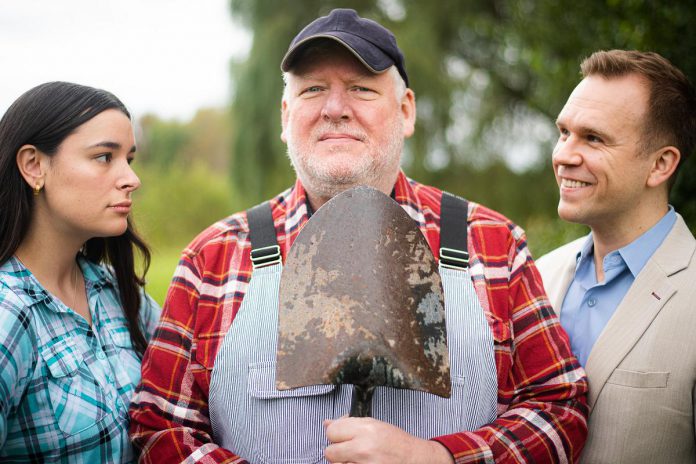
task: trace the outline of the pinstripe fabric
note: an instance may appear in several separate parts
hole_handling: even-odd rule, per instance
[[[496,419],[497,411],[497,383],[493,336],[476,296],[468,271],[440,268],[444,292],[448,341],[452,381],[452,395],[449,400],[424,392],[377,387],[373,403],[373,416],[397,426],[413,435],[425,438],[451,434],[465,430],[474,430]],[[501,343],[509,343],[509,338]]]
[[[322,425],[322,419],[339,417],[349,412],[352,387],[327,385],[312,386],[286,391],[278,391],[275,387],[275,367],[278,329],[278,291],[282,267],[278,265],[255,270],[236,319],[218,351],[210,384],[209,409],[214,442],[232,450],[252,463],[307,463],[324,462],[322,452],[328,443]],[[444,289],[450,359],[454,381],[452,397],[447,399],[422,392],[378,387],[373,400],[373,417],[396,425],[414,435],[424,438],[454,433],[463,430],[473,430],[495,420],[497,407],[497,383],[492,336],[467,272],[440,268]]]
[[[334,408],[334,386],[312,386],[290,391],[277,391],[275,387],[275,355],[277,346],[278,308],[278,291],[282,266],[276,265],[256,270],[236,319],[224,340],[217,356],[211,381],[209,401],[211,423],[215,442],[230,449],[253,463],[265,463],[278,462],[309,463],[318,462],[322,457],[322,450],[327,445],[322,425],[322,419],[335,417]]]
[[[523,231],[501,215],[474,203],[470,203],[468,222],[471,281],[494,341],[493,346],[497,377],[497,419],[473,431],[463,431],[434,438],[450,450],[457,462],[492,462],[493,458],[502,462],[561,462],[578,458],[586,437],[586,381],[583,371],[569,350],[567,339],[550,307],[527,247]],[[210,384],[216,356],[229,328],[238,322],[236,318],[249,287],[251,272],[246,216],[242,213],[230,216],[207,229],[185,249],[171,285],[158,331],[143,360],[143,378],[132,404],[132,439],[142,451],[141,462],[179,462],[195,455],[197,462],[238,462],[240,458],[231,450],[214,444],[208,405]],[[417,223],[433,250],[439,250],[439,235],[441,190],[413,182],[400,173],[394,188],[394,198]],[[294,187],[271,200],[277,238],[284,258],[307,217],[305,190],[298,181]]]
[[[133,350],[113,279],[104,269],[83,259],[79,260],[85,279],[86,289],[93,322],[92,330],[85,320],[47,292],[18,260],[13,257],[0,267],[0,462],[7,463],[45,462],[73,463],[130,462],[133,458],[132,449],[127,436],[127,408],[140,375],[140,362]],[[159,312],[157,304],[148,299],[143,309],[145,335],[152,335]]]

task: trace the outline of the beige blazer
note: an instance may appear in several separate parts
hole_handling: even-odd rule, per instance
[[[582,463],[664,463],[675,464],[696,462],[695,408],[696,382],[696,241],[679,214],[677,221],[665,240],[646,264],[600,335],[590,354],[585,368],[589,382],[589,436],[582,455]],[[550,300],[559,315],[565,294],[574,275],[577,254],[586,238],[582,238],[555,250],[538,260],[537,264]]]

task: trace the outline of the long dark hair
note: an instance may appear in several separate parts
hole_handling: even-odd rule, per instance
[[[116,108],[130,118],[130,113],[119,99],[107,91],[67,82],[49,82],[33,88],[22,95],[11,105],[0,121],[0,265],[12,257],[29,229],[34,201],[31,187],[23,180],[16,163],[16,156],[21,146],[28,144],[33,145],[48,156],[54,155],[63,141],[80,126],[105,110]],[[142,357],[147,344],[140,322],[141,297],[140,292],[150,261],[149,246],[136,234],[129,217],[126,232],[120,236],[90,238],[81,251],[87,259],[95,263],[104,263],[110,265],[117,280],[121,303],[135,351]],[[138,250],[143,262],[142,275],[135,273],[134,249]]]

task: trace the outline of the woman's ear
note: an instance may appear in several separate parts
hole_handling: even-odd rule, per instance
[[[44,156],[34,145],[23,145],[18,151],[16,157],[17,165],[22,176],[32,189],[39,190],[43,187],[44,179],[44,167],[42,164],[42,160]]]

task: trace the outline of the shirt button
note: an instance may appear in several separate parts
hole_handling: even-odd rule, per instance
[[[105,354],[101,351],[99,351],[96,356],[99,360],[104,360],[106,358]]]
[[[587,303],[589,307],[594,307],[596,305],[597,301],[595,298],[590,298]]]

